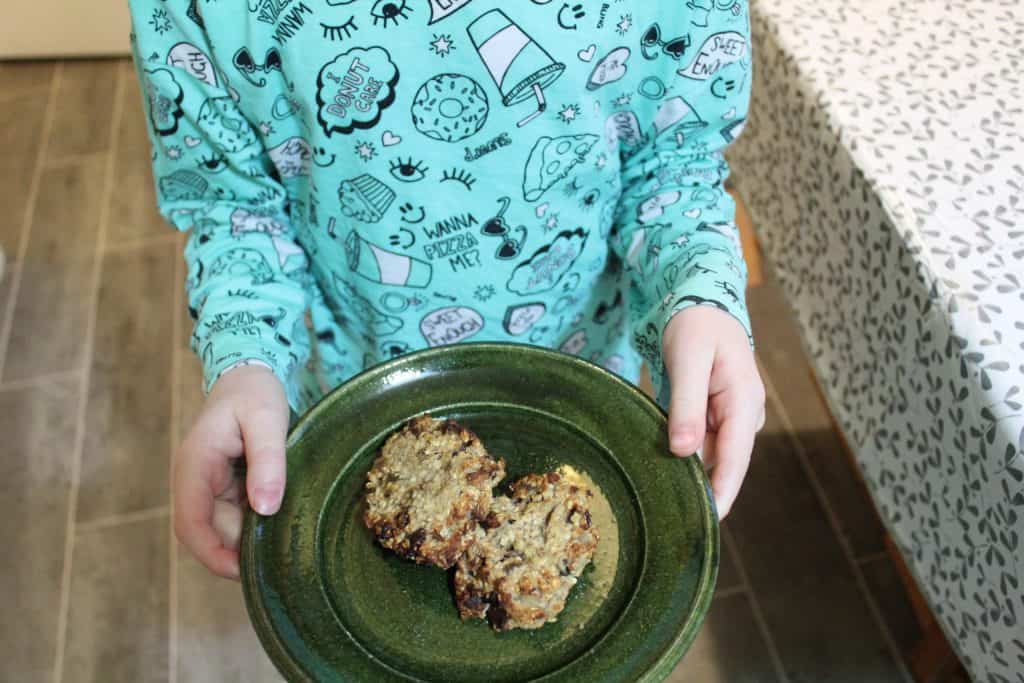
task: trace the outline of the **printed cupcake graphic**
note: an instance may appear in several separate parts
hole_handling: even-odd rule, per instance
[[[339,189],[339,197],[343,214],[352,219],[364,222],[376,223],[380,221],[396,197],[395,192],[380,180],[368,174],[364,174],[342,182]]]

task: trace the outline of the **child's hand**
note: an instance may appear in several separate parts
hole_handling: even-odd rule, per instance
[[[235,369],[223,375],[215,384],[195,423],[179,449],[174,463],[173,490],[175,501],[175,535],[206,567],[219,576],[235,579],[239,577],[238,547],[242,521],[242,506],[248,501],[259,514],[273,514],[279,509],[285,485],[285,443],[289,418],[289,409],[282,384],[269,369],[254,365]],[[247,462],[246,487],[234,475],[233,461],[244,455]]]
[[[706,306],[691,306],[673,316],[663,335],[664,358],[671,387],[669,414],[670,449],[677,455],[684,456],[692,453],[703,446],[701,453],[705,466],[712,469],[711,483],[720,519],[725,518],[734,503],[749,465],[755,434],[765,424],[765,390],[745,331],[738,321],[725,312]]]

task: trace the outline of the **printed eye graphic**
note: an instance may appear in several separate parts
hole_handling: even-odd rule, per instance
[[[217,173],[223,170],[227,167],[226,159],[222,156],[212,156],[207,158],[201,158],[198,163],[199,167],[204,170],[213,173]]]
[[[348,21],[339,25],[329,25],[321,22],[321,26],[323,31],[323,37],[332,41],[343,41],[351,37],[351,34],[359,28],[355,25],[354,17],[350,17]]]
[[[376,0],[371,10],[371,14],[375,27],[379,21],[383,21],[384,28],[388,28],[389,22],[397,26],[399,18],[405,19],[412,10],[408,5],[408,0]]]
[[[411,183],[420,181],[424,179],[429,168],[423,166],[422,162],[416,162],[410,157],[404,161],[400,158],[391,162],[389,169],[392,176],[399,181]]]
[[[453,169],[444,171],[441,182],[456,182],[460,183],[468,190],[472,191],[472,187],[476,180],[471,174],[466,171],[456,168],[451,168]]]

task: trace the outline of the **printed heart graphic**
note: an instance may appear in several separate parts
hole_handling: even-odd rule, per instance
[[[629,47],[620,47],[611,51],[599,61],[589,79],[587,86],[587,90],[595,90],[621,79],[626,75],[628,67],[627,63],[631,53]]]
[[[697,208],[693,208],[684,212],[684,215],[690,218],[697,219],[701,214],[701,209]]]
[[[736,115],[736,110],[734,106],[722,115],[722,120],[732,120]]]
[[[545,203],[536,207],[535,211],[538,218],[543,217],[546,213],[549,207],[549,203]]]
[[[578,55],[579,59],[584,62],[590,62],[594,57],[596,53],[597,48],[595,44],[591,44],[589,47],[584,50],[579,50]]]
[[[382,136],[382,144],[386,147],[395,145],[399,144],[403,139],[399,136],[395,135],[390,131],[385,131]]]
[[[201,139],[186,135],[184,139],[185,145],[190,148],[193,148],[202,143]]]

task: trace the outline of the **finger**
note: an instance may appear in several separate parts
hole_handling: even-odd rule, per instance
[[[175,472],[175,483],[174,525],[177,538],[197,559],[211,571],[221,577],[235,579],[239,577],[238,553],[225,547],[213,525],[214,497],[214,486],[209,476],[205,475],[196,458],[189,457],[187,451],[177,457]]]
[[[271,515],[278,511],[283,495],[285,483],[285,446],[288,416],[287,407],[279,408],[268,406],[258,408],[239,416],[247,464],[247,492],[250,503],[255,511],[262,515]]]
[[[239,547],[243,522],[243,513],[241,505],[224,500],[215,500],[213,509],[212,524],[220,539],[222,546],[230,550],[237,551]]]
[[[764,405],[760,409],[760,413],[757,422],[756,431],[759,432],[762,430],[766,422],[766,411]]]
[[[756,428],[756,413],[752,410],[742,408],[738,398],[737,403],[727,415],[718,431],[715,446],[717,452],[715,468],[712,473],[712,486],[720,518],[723,519],[728,515],[741,487],[749,466]]]
[[[707,430],[703,445],[699,453],[705,470],[712,470],[717,462],[717,452],[715,446],[718,432]]]
[[[669,428],[670,448],[677,455],[688,455],[696,451],[704,441],[706,430],[709,383],[714,357],[714,348],[702,343],[694,335],[682,335],[671,351],[673,357],[668,368],[671,385],[671,395],[669,409]]]

